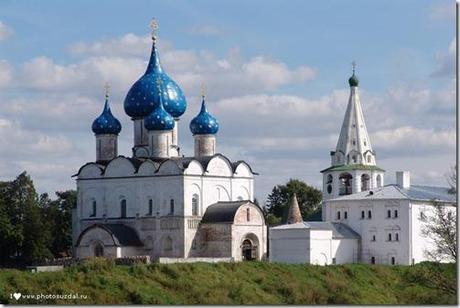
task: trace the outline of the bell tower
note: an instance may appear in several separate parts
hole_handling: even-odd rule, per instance
[[[375,152],[372,148],[365,122],[359,96],[359,81],[355,73],[356,64],[353,61],[353,74],[349,79],[350,93],[349,100],[335,151],[330,151],[331,162],[331,166],[321,171],[323,174],[323,201],[341,196],[369,190],[383,186],[384,180],[384,170],[380,168],[376,165],[376,156]]]

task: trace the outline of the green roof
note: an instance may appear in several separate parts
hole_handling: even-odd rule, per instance
[[[379,167],[374,165],[354,164],[349,164],[347,165],[342,165],[332,166],[321,171],[320,172],[322,173],[328,171],[342,171],[361,170],[370,170],[385,171],[385,170]]]

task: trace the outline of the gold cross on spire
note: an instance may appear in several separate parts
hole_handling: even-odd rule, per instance
[[[353,60],[351,64],[352,64],[353,75],[355,72],[355,70],[357,65],[355,61]]]
[[[106,82],[104,86],[105,92],[105,97],[108,98],[109,96],[109,94],[110,86],[108,82]]]
[[[158,28],[158,24],[155,18],[152,18],[152,19],[149,25],[152,31],[151,33],[153,41],[154,40],[156,40],[156,36]]]
[[[204,82],[202,82],[201,85],[201,95],[204,99],[206,95],[206,86]]]

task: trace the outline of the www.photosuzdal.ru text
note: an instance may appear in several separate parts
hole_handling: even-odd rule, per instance
[[[21,299],[27,300],[28,299],[34,299],[38,301],[45,300],[51,300],[55,299],[66,300],[80,300],[78,299],[84,300],[88,299],[88,296],[83,294],[76,293],[60,294],[45,294],[41,293],[37,294],[27,294],[17,293],[13,293],[9,295],[11,299],[15,299],[19,301]]]

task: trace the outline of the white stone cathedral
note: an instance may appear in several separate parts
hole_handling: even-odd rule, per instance
[[[152,22],[153,45],[147,70],[130,88],[124,102],[125,113],[133,120],[134,130],[132,155],[128,157],[118,155],[118,135],[121,130],[121,123],[112,115],[107,92],[103,112],[93,123],[92,128],[96,141],[96,160],[83,165],[75,175],[77,184],[77,206],[73,212],[73,245],[76,258],[94,256],[119,257],[147,255],[156,260],[163,258],[185,259],[200,258],[224,258],[237,261],[241,260],[262,259],[266,253],[266,228],[262,211],[254,202],[254,172],[245,161],[233,161],[216,151],[219,126],[217,121],[207,110],[204,92],[202,98],[201,109],[189,126],[195,142],[193,156],[182,156],[178,137],[179,118],[185,113],[187,105],[185,97],[179,86],[166,74],[161,66],[157,48],[156,23]]]
[[[452,214],[456,214],[456,195],[448,193],[450,188],[414,185],[410,184],[410,173],[401,171],[396,174],[397,184],[384,185],[384,170],[376,165],[376,154],[372,148],[361,106],[358,89],[359,81],[353,69],[353,74],[349,80],[350,95],[336,150],[331,152],[331,166],[321,171],[323,179],[322,221],[303,221],[300,216],[300,212],[291,208],[290,213],[299,213],[286,224],[269,229],[269,260],[296,263],[331,264],[354,263],[360,262],[374,264],[408,265],[428,260],[426,252],[434,250],[434,244],[430,238],[422,234],[423,227],[427,222],[429,216],[434,215],[434,206],[445,206]],[[290,208],[299,207],[294,197]]]

